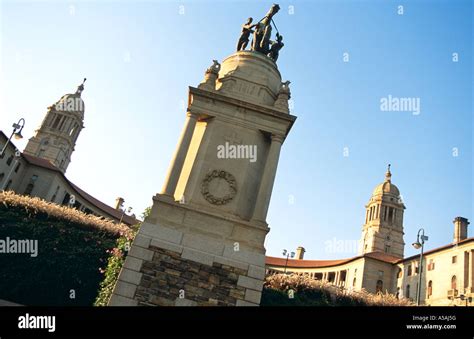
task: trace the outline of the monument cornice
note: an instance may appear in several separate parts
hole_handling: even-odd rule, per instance
[[[216,100],[221,102],[253,111],[261,113],[271,117],[284,120],[290,123],[286,132],[288,134],[292,127],[297,117],[288,113],[284,113],[276,109],[266,106],[256,104],[248,102],[221,94],[215,91],[210,91],[189,86],[189,105],[192,106],[193,98],[194,95],[200,96],[212,100]]]
[[[265,223],[254,221],[248,221],[237,217],[233,217],[229,215],[224,215],[217,213],[212,212],[207,208],[203,206],[199,206],[197,209],[196,206],[189,204],[183,204],[171,197],[161,194],[156,194],[152,199],[161,203],[165,204],[193,212],[200,213],[216,218],[238,224],[241,226],[260,229],[264,231],[269,231],[269,227],[267,223]]]

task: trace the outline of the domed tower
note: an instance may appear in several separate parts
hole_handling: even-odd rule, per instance
[[[371,198],[366,206],[366,215],[361,240],[361,254],[377,251],[386,253],[403,259],[404,254],[403,227],[403,215],[405,207],[401,199],[399,190],[391,181],[390,165],[388,165],[388,169],[385,176],[385,181],[377,186],[374,190]]]
[[[84,103],[80,95],[84,89],[84,83],[87,79],[84,79],[83,83],[79,85],[77,91],[73,94],[67,94],[61,97],[59,101],[49,107],[47,112],[39,128],[34,136],[29,140],[24,152],[26,154],[49,160],[53,164],[64,173],[65,173],[68,166],[71,160],[71,155],[74,149],[79,133],[84,127],[83,121],[84,119]]]

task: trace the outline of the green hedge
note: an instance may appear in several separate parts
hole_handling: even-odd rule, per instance
[[[27,206],[18,205],[12,206],[3,202],[0,206],[0,240],[11,239],[29,239],[38,241],[38,257],[32,257],[28,254],[12,254],[0,253],[0,299],[31,306],[92,306],[97,296],[100,284],[104,277],[102,269],[106,267],[113,250],[121,240],[120,235],[102,227],[95,227],[72,221],[67,218],[60,218]]]

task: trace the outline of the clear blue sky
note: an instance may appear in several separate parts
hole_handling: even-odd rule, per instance
[[[334,239],[349,242],[360,239],[366,204],[375,186],[383,181],[387,163],[392,163],[393,182],[399,187],[406,205],[405,218],[406,256],[416,253],[411,247],[419,227],[423,226],[430,237],[427,248],[445,245],[453,239],[452,219],[457,215],[473,219],[472,172],[472,60],[472,1],[369,1],[306,1],[280,2],[281,10],[274,19],[286,43],[278,61],[283,80],[291,80],[293,113],[299,117],[283,147],[268,218],[271,229],[266,241],[267,254],[278,256],[283,248],[293,250],[300,244],[307,249],[307,258],[340,258],[354,256],[352,251],[329,251],[326,242]],[[85,128],[80,135],[67,175],[76,184],[109,205],[119,195],[140,214],[151,202],[151,197],[160,190],[184,120],[188,85],[197,86],[212,59],[222,59],[234,52],[241,25],[249,15],[258,20],[266,13],[272,1],[181,1],[122,1],[32,2],[0,1],[1,38],[0,128],[9,132],[11,123],[21,117],[26,118],[25,139],[16,144],[22,149],[42,120],[47,108],[64,94],[73,92],[84,76],[88,78],[83,95],[85,103]],[[381,98],[390,95],[398,97],[415,97],[421,99],[421,112],[418,116],[408,112],[382,112],[379,107]],[[452,62],[452,53],[459,53],[459,62]],[[404,5],[404,15],[397,14],[399,4]],[[343,62],[344,52],[349,53],[349,62]],[[348,147],[349,157],[343,157],[344,147]],[[459,156],[453,157],[453,147],[458,148]],[[294,14],[289,14],[289,5],[294,6]]]

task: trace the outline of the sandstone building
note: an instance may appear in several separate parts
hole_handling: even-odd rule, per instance
[[[396,295],[400,298],[416,299],[419,275],[419,255],[404,258],[403,219],[405,207],[400,198],[400,191],[391,181],[390,167],[386,174],[385,181],[376,187],[366,207],[365,222],[360,243],[360,255],[352,258],[335,260],[307,260],[303,258],[304,249],[300,248],[295,259],[266,257],[266,274],[285,272],[306,275],[311,278],[329,282],[341,288],[357,291],[364,289],[370,293],[387,292]],[[454,235],[453,242],[441,247],[429,250],[424,252],[420,300],[423,305],[473,305],[468,299],[474,297],[474,237],[468,238],[468,219],[457,216],[454,220]]]
[[[84,114],[85,108],[81,95],[85,85],[81,84],[75,93],[62,96],[58,102],[50,106],[40,126],[33,137],[29,140],[23,152],[19,152],[14,144],[4,132],[0,130],[0,149],[6,148],[0,156],[0,190],[11,190],[17,193],[38,197],[57,204],[66,205],[73,203],[74,207],[86,213],[92,214],[130,225],[134,225],[138,222],[133,216],[129,216],[120,209],[120,203],[114,208],[98,200],[70,181],[65,174],[71,161],[71,157],[79,135],[84,126]]]

